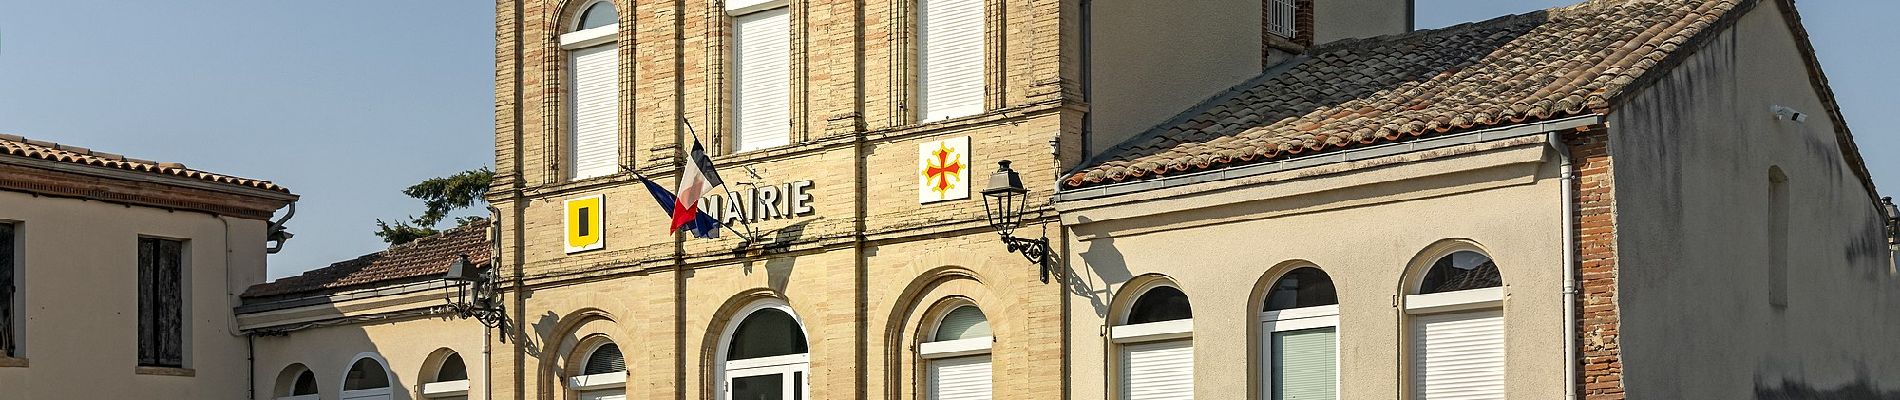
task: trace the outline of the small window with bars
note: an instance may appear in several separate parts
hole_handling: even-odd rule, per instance
[[[1291,39],[1296,37],[1296,20],[1297,8],[1295,2],[1298,0],[1267,0],[1266,21],[1266,29],[1268,33]]]
[[[184,332],[183,283],[183,251],[184,245],[183,241],[153,238],[140,238],[138,242],[138,298],[139,302],[138,327],[139,365],[154,367],[183,367]]]

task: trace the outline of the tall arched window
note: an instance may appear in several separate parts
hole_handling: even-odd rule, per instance
[[[737,323],[728,327],[723,337],[719,372],[725,383],[724,400],[800,400],[808,398],[809,353],[802,325],[785,303],[767,300],[742,310],[735,318]]]
[[[978,114],[984,111],[985,79],[985,0],[919,0],[917,15],[918,92],[916,101],[919,106],[918,115],[923,121],[934,121]]]
[[[470,386],[466,364],[459,354],[447,349],[438,350],[440,360],[435,362],[436,366],[433,371],[425,371],[423,376],[425,381],[421,387],[421,394],[424,398],[448,400],[463,400],[467,398]]]
[[[579,361],[577,375],[569,380],[569,388],[577,392],[577,398],[584,400],[622,400],[626,398],[625,388],[628,372],[623,355],[618,345],[610,341],[600,340]]]
[[[319,394],[315,374],[302,364],[292,364],[284,369],[279,375],[277,382],[277,388],[272,396],[279,400],[317,400]]]
[[[385,365],[377,358],[366,356],[359,356],[344,375],[343,386],[340,399],[345,400],[388,400],[392,398],[391,378]]]
[[[1260,319],[1265,394],[1262,399],[1281,400],[1286,399],[1317,400],[1338,398],[1338,303],[1335,287],[1329,276],[1319,269],[1311,266],[1296,268],[1280,276],[1268,287]]]
[[[990,354],[993,339],[989,323],[983,313],[975,305],[959,305],[941,316],[927,340],[918,346],[919,355],[927,362],[926,400],[986,400],[992,397],[992,364]]]
[[[567,53],[568,68],[566,165],[570,179],[582,179],[613,174],[619,171],[619,127],[620,123],[619,100],[619,50],[615,42],[619,29],[617,12],[610,0],[595,0],[582,6],[564,33],[559,36],[560,48]]]
[[[1503,399],[1505,384],[1505,330],[1502,316],[1503,280],[1497,264],[1487,255],[1470,249],[1459,249],[1437,257],[1417,282],[1412,295],[1405,296],[1406,311],[1411,321],[1411,389],[1413,399]]]
[[[791,23],[788,0],[730,0],[725,3],[732,20],[732,52],[730,56],[732,80],[732,150],[738,152],[790,145],[793,95],[791,91]]]
[[[1120,324],[1112,329],[1111,339],[1119,349],[1119,394],[1123,400],[1171,399],[1191,398],[1193,394],[1193,375],[1192,314],[1187,296],[1179,289],[1155,278],[1146,284],[1132,288],[1139,294],[1128,308]]]

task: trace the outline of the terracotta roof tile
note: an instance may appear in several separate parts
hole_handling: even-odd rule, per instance
[[[243,178],[192,169],[178,163],[165,163],[129,158],[121,155],[91,150],[86,148],[38,140],[33,140],[14,135],[0,134],[0,155],[15,156],[60,162],[95,166],[162,175],[168,175],[232,185],[289,193],[289,189],[267,181]]]
[[[272,282],[251,286],[242,296],[246,298],[276,297],[328,293],[383,284],[436,278],[446,273],[450,265],[461,255],[467,255],[473,265],[484,265],[489,262],[493,251],[485,220],[470,224],[350,260],[339,262],[295,276],[282,278]]]
[[[1064,179],[1069,188],[1153,178],[1409,138],[1601,112],[1676,51],[1737,8],[1737,0],[1597,0],[1577,5],[1404,34],[1336,42],[1312,49],[1307,55],[1236,87],[1154,129],[1110,149]]]

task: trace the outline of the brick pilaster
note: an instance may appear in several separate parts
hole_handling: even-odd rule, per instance
[[[1572,306],[1579,307],[1578,337],[1580,348],[1580,387],[1575,388],[1586,400],[1625,399],[1620,358],[1616,237],[1614,180],[1606,130],[1600,128],[1576,132],[1566,136],[1575,170],[1576,234],[1578,252],[1580,303]]]

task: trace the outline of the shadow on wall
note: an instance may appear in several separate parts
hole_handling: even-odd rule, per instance
[[[1082,265],[1071,265],[1076,270],[1090,270],[1104,282],[1124,282],[1131,278],[1131,272],[1127,269],[1125,258],[1115,245],[1115,239],[1107,236],[1101,236],[1086,241],[1089,250],[1079,253]],[[1079,297],[1088,299],[1097,317],[1106,318],[1112,293],[1105,287],[1093,287],[1089,281],[1083,278],[1088,275],[1078,272],[1068,278],[1070,292]],[[1085,217],[1078,221],[1085,225],[1093,221]]]
[[[1778,386],[1770,386],[1757,377],[1755,395],[1757,400],[1900,400],[1900,391],[1883,391],[1870,383],[1867,378],[1862,377],[1853,384],[1832,389],[1821,390],[1809,386],[1803,382],[1782,381]]]

